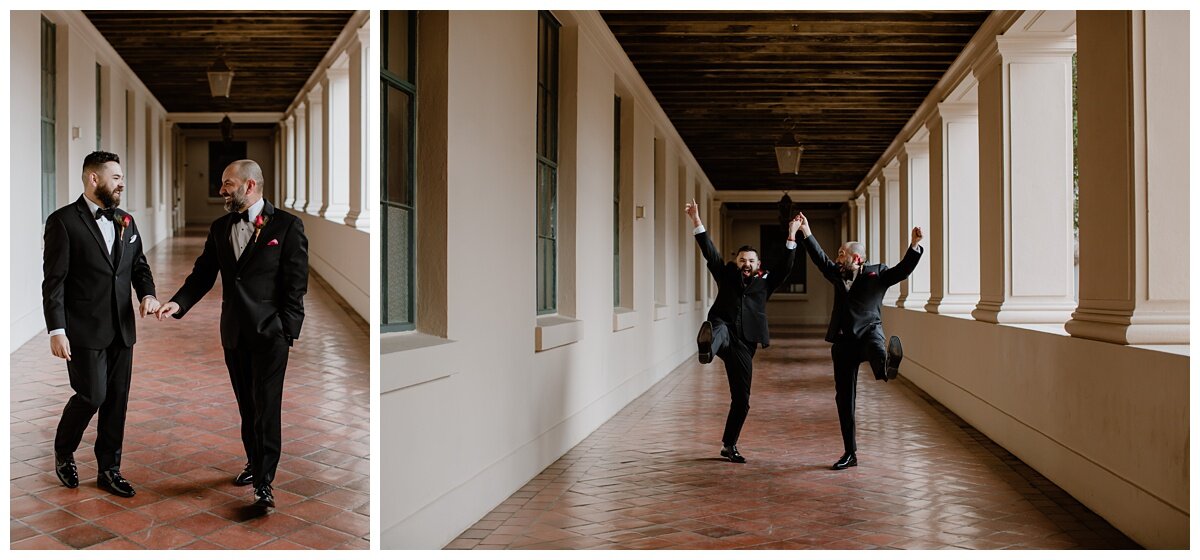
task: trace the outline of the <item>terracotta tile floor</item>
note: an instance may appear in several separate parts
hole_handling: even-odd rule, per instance
[[[738,446],[749,462],[736,466],[717,456],[729,396],[722,364],[685,363],[454,540],[448,549],[664,549],[1002,549],[1137,548],[1137,544],[902,378],[886,384],[860,373],[858,402],[859,466],[841,472],[828,469],[841,453],[828,344],[816,336],[780,332],[769,350],[758,353],[749,418]]]
[[[311,275],[304,329],[288,360],[283,407],[283,454],[274,486],[278,509],[266,516],[255,515],[250,487],[235,487],[230,481],[245,465],[234,399],[218,337],[220,282],[182,321],[145,319],[139,321],[122,469],[139,493],[132,499],[117,498],[95,487],[94,419],[77,454],[81,483],[78,489],[65,489],[53,474],[52,443],[57,422],[70,391],[64,364],[50,354],[45,334],[37,336],[11,355],[11,430],[10,535],[12,549],[83,548],[110,549],[170,548],[231,549],[369,549],[369,338],[365,322],[343,307],[324,283]],[[161,299],[169,298],[181,284],[202,247],[204,231],[166,241],[148,255]]]

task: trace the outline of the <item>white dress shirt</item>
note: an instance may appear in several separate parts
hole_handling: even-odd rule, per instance
[[[260,199],[248,208],[249,221],[237,220],[234,225],[231,232],[231,241],[235,254],[235,258],[240,258],[244,250],[250,244],[255,229],[253,224],[261,212],[265,204],[265,199]]]

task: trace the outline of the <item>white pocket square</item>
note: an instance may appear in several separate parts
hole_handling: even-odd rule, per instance
[[[128,242],[132,243],[136,241],[139,235],[135,234],[130,238],[130,241]]]

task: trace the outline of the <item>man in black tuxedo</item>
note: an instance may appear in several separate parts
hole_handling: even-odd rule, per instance
[[[212,222],[203,251],[180,290],[157,313],[159,320],[168,315],[180,319],[213,287],[218,271],[222,279],[223,298],[219,332],[241,420],[241,435],[248,460],[243,472],[234,478],[234,485],[254,485],[255,506],[274,507],[272,485],[281,454],[281,411],[285,372],[290,348],[299,337],[304,317],[303,298],[307,290],[308,276],[307,240],[301,219],[276,208],[262,198],[263,178],[260,166],[252,160],[238,160],[224,170],[220,192],[225,199],[226,210],[232,212]]]
[[[859,242],[848,242],[840,247],[835,261],[830,260],[812,235],[807,218],[800,214],[800,225],[804,246],[813,262],[834,287],[834,304],[825,340],[832,343],[832,357],[834,362],[835,396],[845,453],[831,468],[839,470],[857,465],[854,412],[858,370],[862,361],[870,362],[876,380],[894,379],[903,354],[899,338],[893,335],[885,349],[880,310],[884,294],[889,287],[907,278],[917,266],[924,249],[918,244],[923,237],[921,229],[914,226],[909,248],[900,263],[892,269],[885,264],[865,264],[865,246]]]
[[[84,194],[73,203],[57,210],[46,219],[44,238],[44,278],[42,289],[44,314],[53,355],[66,360],[73,396],[68,400],[57,428],[54,443],[56,477],[68,488],[78,487],[78,472],[73,456],[92,417],[99,412],[95,449],[99,487],[120,497],[133,497],[135,489],[119,472],[132,366],[132,348],[136,341],[131,286],[141,299],[140,316],[156,312],[159,307],[152,274],[145,257],[136,224],[129,214],[117,208],[125,185],[118,155],[99,151],[86,155],[83,165]]]
[[[752,372],[752,360],[760,343],[764,348],[770,344],[766,318],[766,303],[771,294],[783,284],[791,270],[794,261],[796,244],[794,237],[799,227],[798,217],[790,222],[784,258],[779,269],[772,274],[761,270],[757,251],[748,245],[739,248],[733,263],[727,263],[712,243],[699,217],[698,207],[694,200],[685,205],[685,211],[692,221],[694,235],[710,272],[718,284],[718,294],[698,335],[699,359],[702,364],[710,363],[715,355],[724,361],[730,389],[731,403],[722,439],[723,446],[720,454],[736,464],[746,462],[735,445],[748,414]]]

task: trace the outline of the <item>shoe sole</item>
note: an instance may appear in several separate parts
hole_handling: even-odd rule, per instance
[[[903,359],[903,351],[901,342],[898,336],[890,337],[887,351],[888,355],[888,363],[885,369],[887,379],[895,379],[898,373],[898,367]]]
[[[702,325],[697,337],[697,341],[699,353],[699,359],[700,363],[705,364],[711,363],[713,358],[711,349],[712,339],[712,327],[711,322],[705,320]]]

